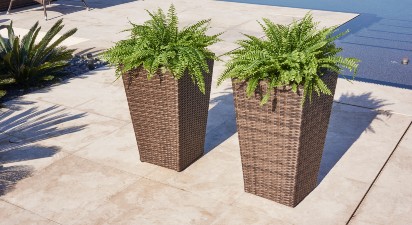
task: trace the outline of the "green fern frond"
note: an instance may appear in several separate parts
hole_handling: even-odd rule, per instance
[[[344,68],[354,72],[355,76],[358,66],[359,60],[352,58],[344,58],[338,55],[343,49],[336,47],[334,41],[338,38],[347,33],[347,31],[340,34],[335,35],[335,27],[319,29],[317,27],[318,23],[313,21],[311,14],[309,12],[302,20],[294,22],[288,26],[276,24],[268,19],[263,18],[263,22],[259,22],[267,39],[262,39],[249,35],[245,35],[245,39],[237,42],[241,47],[227,54],[233,58],[226,63],[226,68],[218,79],[218,86],[226,79],[233,79],[239,81],[248,83],[246,90],[247,95],[250,96],[256,91],[259,83],[263,82],[267,83],[267,90],[263,90],[265,94],[261,100],[261,104],[265,104],[270,97],[271,89],[284,86],[290,86],[294,92],[298,91],[299,87],[303,88],[303,92],[302,105],[307,97],[311,101],[314,92],[318,95],[322,94],[331,95],[331,91],[321,79],[325,72],[329,70],[333,72],[340,73]]]
[[[160,8],[155,12],[148,12],[151,19],[140,25],[131,23],[132,27],[130,30],[131,34],[129,39],[118,42],[114,46],[104,53],[104,58],[112,65],[116,66],[116,75],[120,76],[127,71],[142,67],[148,72],[148,79],[152,78],[158,72],[164,73],[169,72],[173,75],[175,79],[179,79],[187,73],[192,79],[202,93],[205,93],[205,86],[203,72],[209,73],[207,61],[211,59],[216,60],[220,60],[214,53],[207,49],[207,47],[220,41],[219,34],[209,36],[205,34],[209,28],[210,20],[201,20],[192,25],[185,27],[181,30],[178,29],[178,20],[175,7],[171,5],[166,15]]]

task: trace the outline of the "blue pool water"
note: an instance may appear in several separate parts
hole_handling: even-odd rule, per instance
[[[361,15],[338,28],[343,31],[349,29],[350,33],[338,40],[337,44],[345,50],[341,55],[355,57],[362,60],[356,80],[404,88],[412,89],[412,0],[399,0],[395,1],[377,0],[224,0],[226,1],[267,5],[301,8],[342,12],[357,13]],[[400,63],[403,57],[407,57],[411,60],[407,66]]]

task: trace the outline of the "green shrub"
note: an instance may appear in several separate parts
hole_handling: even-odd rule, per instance
[[[175,79],[179,79],[187,72],[203,93],[205,92],[204,78],[202,72],[209,72],[207,61],[209,59],[219,60],[214,53],[207,49],[207,47],[219,41],[218,37],[220,34],[209,36],[206,33],[210,20],[202,20],[181,30],[178,29],[178,18],[173,5],[170,6],[167,16],[160,8],[157,12],[148,12],[151,18],[142,25],[132,24],[130,39],[120,41],[112,48],[105,52],[104,57],[109,63],[116,66],[116,73],[118,77],[125,72],[142,67],[148,72],[148,79],[151,79],[158,72],[164,73],[167,71],[171,73]]]
[[[239,41],[240,48],[228,53],[233,58],[226,65],[226,69],[219,78],[218,85],[224,80],[230,78],[237,80],[237,82],[247,82],[246,92],[249,97],[254,94],[260,82],[267,82],[267,87],[266,94],[262,97],[261,105],[265,104],[268,100],[270,96],[270,90],[276,87],[288,86],[292,87],[292,91],[298,92],[299,87],[303,87],[304,95],[302,99],[302,104],[308,96],[311,101],[312,93],[331,95],[331,91],[320,78],[322,76],[329,71],[340,73],[343,67],[356,73],[359,60],[352,58],[344,58],[337,55],[342,49],[336,47],[334,41],[346,33],[346,32],[334,36],[334,32],[336,27],[317,29],[317,23],[313,22],[312,16],[308,13],[300,22],[294,21],[291,25],[287,26],[275,24],[267,19],[263,19],[264,24],[260,24],[266,36],[265,40],[253,36],[245,35],[248,39]]]
[[[3,38],[0,34],[0,68],[3,72],[1,76],[4,78],[13,78],[15,82],[26,87],[36,85],[41,81],[57,74],[62,69],[68,65],[68,60],[72,59],[72,54],[74,50],[70,50],[65,47],[59,46],[62,42],[75,33],[78,29],[73,29],[65,33],[61,37],[51,40],[63,29],[62,20],[58,20],[41,40],[36,43],[36,39],[41,28],[38,22],[34,24],[26,35],[21,38],[15,35],[12,22],[8,27],[8,38]]]

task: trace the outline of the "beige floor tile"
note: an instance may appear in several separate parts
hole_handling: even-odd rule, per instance
[[[381,85],[356,81],[349,82],[344,79],[338,79],[338,82],[336,92],[334,99],[339,102],[356,105],[377,109],[382,110],[390,111],[396,113],[407,115],[412,115],[412,90],[397,88]]]
[[[261,10],[262,12],[266,14],[287,16],[296,17],[302,17],[311,10],[307,9],[297,8],[284,7],[274,6],[257,5],[249,4],[248,4],[243,7],[251,8],[255,7],[253,11],[249,12],[251,13],[259,15]]]
[[[30,166],[13,166],[4,165],[0,166],[0,197],[6,194],[15,190],[16,184],[22,180],[31,176],[32,176],[34,169]]]
[[[230,204],[241,194],[243,193],[243,178],[240,160],[240,156],[234,156],[223,152],[213,151],[201,158],[185,170],[182,172],[178,173],[161,168],[158,169],[146,176],[147,178],[159,181],[177,188],[185,190],[203,196]]]
[[[279,15],[267,14],[262,14],[258,19],[252,20],[232,28],[246,34],[255,36],[260,37],[264,37],[265,35],[261,26],[259,23],[264,24],[263,20],[261,19],[265,18],[277,24],[287,25],[292,23],[295,20],[301,19],[299,17],[283,16]]]
[[[81,219],[78,224],[141,224],[190,225],[194,224],[198,225],[205,224],[210,224],[212,220],[222,212],[228,206],[211,198],[203,197],[157,182],[146,179],[141,179],[121,192],[111,197],[92,213]]]
[[[115,68],[113,67],[105,66],[81,75],[78,77],[82,79],[85,81],[105,84],[109,86],[112,85],[116,86],[123,87],[123,83],[121,79],[117,79],[115,73]]]
[[[219,217],[211,224],[214,225],[269,225],[286,225],[291,224],[271,217],[267,214],[261,213],[259,209],[253,208],[243,209],[231,206]]]
[[[0,198],[19,206],[25,208],[51,220],[66,224],[70,224],[82,216],[89,215],[102,202],[110,196],[118,192],[138,179],[136,176],[132,176],[115,169],[99,165],[87,160],[74,156],[70,156],[59,161],[48,167],[39,174],[19,182],[14,191],[8,193]]]
[[[256,209],[265,214],[269,215],[282,221],[287,221],[292,223],[301,225],[302,224],[345,224],[368,188],[368,184],[343,178],[338,178],[328,179],[328,176],[319,186],[302,201],[299,205],[294,208],[288,207],[277,203],[251,194],[245,193],[240,196],[234,204],[234,206],[244,209]],[[339,187],[335,185],[339,183]]]
[[[44,138],[43,143],[50,145],[59,146],[64,151],[73,152],[77,151],[90,144],[94,142],[98,139],[112,133],[118,129],[124,126],[130,122],[114,119],[103,116],[74,109],[68,109],[66,113],[73,116],[75,119],[64,121],[66,122],[58,123],[55,127],[56,131],[56,135],[52,136],[48,135]],[[30,132],[26,133],[30,135]]]
[[[365,221],[355,220],[356,221],[352,221],[348,224],[353,225],[380,225],[375,223]]]
[[[25,100],[25,96],[21,98],[15,99],[4,103],[4,106],[9,110],[1,114],[0,121],[0,131],[10,134],[16,133],[23,138],[26,136],[34,137],[32,131],[37,130],[36,136],[41,136],[47,133],[55,133],[53,125],[69,120],[77,119],[78,115],[67,115],[65,112],[66,108],[55,104],[50,103]],[[26,133],[32,133],[31,135]]]
[[[329,11],[311,10],[312,15],[315,21],[319,22],[319,27],[328,27],[339,26],[349,21],[357,16],[357,14],[346,13]]]
[[[20,143],[10,143],[9,140],[5,140],[9,143],[3,144],[0,140],[0,145],[2,148],[0,151],[0,163],[7,167],[22,166],[27,166],[31,167],[34,171],[38,171],[69,155],[56,146],[45,145],[41,141],[37,142],[26,142],[24,141]],[[13,138],[10,139],[13,140]]]
[[[286,206],[264,198],[249,193],[244,192],[240,196],[232,206],[239,208],[244,210],[257,211],[265,215],[269,215],[274,218],[281,220],[290,221],[290,219],[295,213],[296,209]]]
[[[240,150],[238,134],[236,131],[236,133],[226,140],[220,145],[218,146],[220,147],[215,150],[224,152],[228,154],[232,154],[235,158],[236,156],[240,158]]]
[[[296,213],[291,220],[296,224],[305,224],[309,225],[314,224],[346,224],[352,214],[355,210],[359,202],[367,191],[369,184],[341,177],[326,177],[322,183],[296,207]]]
[[[397,148],[380,175],[375,185],[379,187],[388,188],[395,192],[402,193],[406,197],[412,197],[412,163],[412,131],[410,128]]]
[[[59,150],[68,151],[75,151],[94,141],[93,137],[98,137],[110,133],[128,123],[123,121],[112,119],[94,114],[72,109],[69,109],[58,105],[46,103],[41,101],[35,102],[17,99],[6,103],[11,109],[7,115],[0,118],[0,130],[7,133],[12,136],[18,141],[26,143],[27,141],[34,142],[41,146],[52,146]],[[15,146],[12,144],[8,143],[9,146]]]
[[[114,87],[106,84],[91,82],[86,82],[81,78],[72,78],[58,85],[55,85],[51,87],[45,88],[30,94],[25,99],[34,101],[38,100],[61,105],[68,107],[74,107],[78,105],[83,104],[100,96],[100,93],[93,90],[104,90],[104,92],[115,92],[118,87]]]
[[[0,200],[0,225],[20,225],[24,224],[37,225],[57,225],[58,223],[52,221],[37,215],[31,212],[11,204]]]
[[[412,156],[412,132],[410,129],[406,134],[382,171],[382,172],[360,206],[351,224],[358,224],[359,221],[380,224],[408,224],[412,223],[412,191],[411,187],[412,183],[412,168],[411,164]]]
[[[112,167],[142,176],[158,168],[159,167],[148,163],[142,163],[140,160],[138,149],[132,124],[129,124],[109,135],[97,139],[91,144],[77,152],[74,154],[79,156],[104,165]]]
[[[179,14],[179,18],[182,22],[187,21],[196,21],[204,19],[211,19],[211,26],[214,27],[225,28],[227,29],[235,27],[246,22],[254,19],[254,16],[246,15],[241,12],[235,11],[229,11],[222,8],[215,7],[213,4],[205,4],[201,10],[188,10],[183,12]]]
[[[368,194],[358,210],[355,215],[350,224],[358,224],[358,221],[367,222],[372,224],[383,225],[389,224],[404,225],[412,223],[412,195],[407,195],[403,192],[399,192],[395,186],[391,188],[386,188],[375,186],[373,186],[371,190]],[[406,183],[403,185],[407,185]]]
[[[371,121],[370,130],[365,130],[351,146],[349,150],[342,157],[339,162],[340,166],[336,166],[329,172],[335,176],[343,176],[347,178],[358,180],[363,182],[370,183],[374,180],[379,171],[403,134],[410,122],[410,118],[394,114],[390,116],[379,115]]]
[[[208,47],[210,51],[214,52],[217,56],[220,56],[239,47],[239,45],[235,44],[236,43],[221,41],[223,42],[219,42],[219,44],[215,44],[209,47]]]
[[[76,106],[75,108],[83,111],[111,118],[127,122],[131,122],[131,120],[125,92],[123,88],[119,88],[112,92],[104,92],[100,94],[100,96],[90,101],[80,105]]]

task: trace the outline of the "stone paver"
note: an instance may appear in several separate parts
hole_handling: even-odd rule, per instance
[[[350,224],[356,225],[361,224],[374,224],[378,225],[391,224],[397,225],[410,224],[412,220],[412,190],[410,184],[412,177],[412,130],[409,130],[392,156],[389,160],[387,165],[382,172],[359,208]]]
[[[98,207],[100,203],[112,195],[115,194],[138,179],[138,178],[122,172],[114,168],[106,167],[78,157],[72,156],[63,159],[38,172],[37,174],[20,182],[16,185],[15,190],[5,195],[0,197],[1,199],[23,208],[27,209],[51,220],[66,224],[71,224],[77,219],[88,215]]]
[[[240,156],[228,153],[227,154],[225,148],[220,151],[216,151],[214,150],[203,157],[190,167],[180,173],[165,169],[159,168],[152,173],[147,175],[148,178],[154,180],[200,195],[226,203],[231,205],[243,192],[243,183]]]
[[[122,192],[112,196],[100,205],[101,206],[82,219],[78,224],[169,224],[173,225],[186,224],[210,224],[217,214],[225,210],[228,206],[221,202],[205,196],[196,195],[181,189],[142,178],[122,191]]]
[[[357,105],[369,108],[377,109],[399,114],[410,116],[412,116],[412,97],[411,90],[399,88],[395,88],[387,86],[368,83],[356,81],[348,82],[343,79],[339,79],[335,96],[334,100],[343,103]]]
[[[131,173],[142,176],[146,175],[158,167],[151,164],[141,162],[139,158],[139,154],[133,129],[132,125],[130,122],[129,124],[108,135],[98,138],[91,144],[74,153],[76,155],[98,163],[112,167]]]
[[[0,220],[0,224],[9,225],[31,224],[36,225],[56,225],[59,224],[46,218],[40,216],[27,210],[21,208],[6,202],[0,200],[0,218],[3,218]]]
[[[410,174],[407,154],[410,143],[405,139],[394,155],[375,184],[372,183],[385,162],[412,120],[411,91],[358,82],[351,84],[343,79],[339,80],[319,178],[320,184],[310,195],[295,208],[290,208],[244,192],[231,84],[227,80],[220,87],[216,87],[216,79],[224,68],[224,62],[215,63],[205,149],[207,154],[181,173],[140,162],[121,79],[115,82],[114,69],[102,68],[55,86],[36,92],[6,103],[7,109],[0,110],[0,162],[5,166],[1,170],[0,185],[0,224],[120,224],[346,224],[364,196],[368,194],[352,221],[356,224],[372,224],[384,221],[388,224],[397,222],[390,216],[390,212],[403,217],[399,222],[412,223],[403,206],[409,201]],[[225,32],[222,36],[223,42],[210,47],[219,55],[238,47],[233,42],[241,38],[243,33],[263,36],[256,21],[263,17],[271,18],[279,23],[286,24],[303,17],[308,10],[204,0],[157,0],[135,1],[123,0],[109,1],[87,0],[94,10],[86,12],[71,0],[58,0],[49,12],[50,21],[42,21],[41,11],[31,7],[4,17],[13,18],[15,27],[26,29],[32,25],[33,20],[37,15],[43,28],[49,28],[57,18],[64,17],[66,29],[77,27],[79,31],[75,36],[72,47],[78,47],[80,53],[101,51],[128,35],[118,32],[128,27],[128,20],[141,23],[148,18],[143,9],[169,8],[170,3],[174,3],[180,16],[180,21],[183,26],[205,18],[212,18],[213,33]],[[314,18],[324,26],[339,25],[355,17],[355,14],[319,11],[314,10]],[[372,219],[375,215],[387,213],[386,220]],[[390,204],[386,205],[380,200],[387,197]],[[387,193],[388,189],[397,189],[396,194]],[[10,139],[17,139],[21,143],[10,143]],[[69,4],[64,7],[58,4]]]

